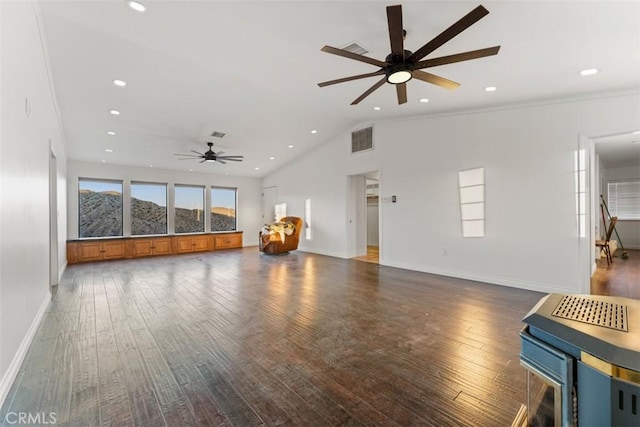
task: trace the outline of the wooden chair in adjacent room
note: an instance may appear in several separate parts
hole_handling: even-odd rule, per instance
[[[600,253],[604,251],[607,261],[607,265],[613,262],[613,255],[610,250],[609,242],[615,228],[616,223],[618,218],[614,215],[610,220],[609,226],[607,230],[606,235],[604,240],[595,240],[595,246],[600,249]]]

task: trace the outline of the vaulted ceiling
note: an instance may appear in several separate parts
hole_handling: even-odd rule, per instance
[[[369,123],[412,116],[441,114],[618,92],[640,91],[640,1],[511,1],[483,2],[491,13],[425,58],[432,58],[501,44],[499,55],[432,68],[428,71],[462,84],[453,92],[415,79],[407,83],[408,103],[398,106],[394,86],[386,84],[355,107],[349,104],[378,79],[370,78],[319,88],[317,82],[375,71],[376,67],[319,51],[325,45],[342,47],[355,41],[370,52],[365,55],[383,60],[390,51],[385,6],[395,3],[372,1],[144,1],[147,10],[142,13],[130,9],[124,0],[68,1],[39,1],[50,65],[70,158],[83,161],[253,176],[262,176],[329,139]],[[414,51],[480,4],[466,1],[407,1],[402,5],[406,37],[405,48]],[[244,155],[244,162],[225,165],[178,160],[172,153],[204,152],[207,140],[230,155]],[[600,73],[582,78],[580,70],[598,68]],[[209,137],[215,131],[226,133],[223,139]],[[127,83],[123,88],[113,84],[115,78]],[[487,86],[496,86],[496,92],[485,92]],[[117,117],[109,113],[111,109],[121,111]]]

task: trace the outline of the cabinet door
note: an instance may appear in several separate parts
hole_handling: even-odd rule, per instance
[[[159,238],[157,239],[153,239],[153,253],[156,255],[164,255],[171,254],[171,238]]]
[[[177,252],[180,253],[192,252],[193,250],[192,243],[193,245],[193,238],[189,236],[186,236],[182,237],[177,237]]]
[[[103,259],[117,259],[125,257],[125,241],[114,241],[112,242],[103,242],[102,247],[103,255]]]
[[[209,248],[209,236],[205,235],[203,236],[194,236],[193,239],[193,251],[207,251]]]
[[[239,248],[242,247],[242,234],[230,234],[228,235],[215,236],[215,248],[218,249]]]
[[[153,254],[152,247],[152,240],[133,240],[133,256],[136,257],[148,256]]]
[[[78,245],[78,261],[82,262],[91,261],[96,261],[102,259],[102,242],[83,242]]]

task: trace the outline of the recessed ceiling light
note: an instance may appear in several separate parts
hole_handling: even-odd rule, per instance
[[[110,112],[109,110],[110,114],[115,115],[120,115],[120,111],[116,110],[110,110]]]
[[[193,169],[189,169],[189,172],[193,172]]]
[[[104,150],[106,151],[104,152],[112,153],[113,151],[113,149],[108,148]]]
[[[113,82],[113,84],[117,86],[122,87],[126,86],[126,82],[122,80],[116,79]]]
[[[274,160],[275,158],[276,157],[273,156],[269,157],[269,160]]]
[[[106,160],[102,159],[104,160],[101,160],[102,163],[106,163]]]
[[[294,148],[294,145],[288,145],[288,148]]]
[[[258,167],[253,168],[256,170],[257,170],[261,169]]]
[[[633,132],[631,133],[633,134],[640,134],[640,130],[638,130]]]
[[[377,107],[372,108],[377,111],[381,110],[381,107],[375,106]]]
[[[153,165],[149,165],[150,169],[151,168],[155,167]]]
[[[487,88],[486,86],[484,90],[487,92],[493,92],[497,90],[497,87],[493,86],[488,86]]]
[[[424,103],[428,103],[429,101],[429,99],[427,98],[421,98],[419,101],[419,102]]]
[[[146,9],[146,7],[141,3],[133,0],[129,0],[125,3],[132,9],[139,12],[144,12]]]
[[[317,134],[318,131],[316,130],[311,130],[312,135],[313,134]]]
[[[596,74],[600,71],[599,70],[595,68],[591,68],[593,69],[587,69],[580,71],[580,75],[583,76],[595,75]]]
[[[107,134],[112,136],[116,134],[114,131],[107,131]]]

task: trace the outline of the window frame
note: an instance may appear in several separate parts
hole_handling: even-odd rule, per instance
[[[173,185],[173,222],[174,234],[186,235],[191,234],[201,234],[206,232],[206,213],[205,209],[206,203],[206,185],[188,184],[177,184],[177,183]],[[198,188],[202,190],[202,229],[198,231],[177,231],[177,221],[178,217],[177,212],[178,207],[176,202],[177,198],[177,192],[178,188]],[[184,208],[180,207],[180,209],[187,209],[189,208]]]
[[[146,181],[131,181],[129,185],[129,189],[130,215],[130,232],[132,237],[134,236],[138,237],[147,236],[161,236],[169,234],[169,184],[167,183]],[[133,190],[135,185],[149,185],[164,186],[165,190],[165,233],[145,234],[135,234],[133,225],[134,221],[133,208]]]
[[[238,187],[230,187],[210,185],[209,190],[209,231],[212,233],[218,233],[233,232],[238,231]],[[224,190],[233,190],[234,194],[234,225],[233,230],[213,230],[212,218],[213,200],[213,192],[215,189]]]
[[[460,210],[461,232],[463,238],[482,238],[486,237],[486,176],[484,167],[469,169],[458,172],[458,193]],[[471,174],[474,173],[479,173],[481,177],[480,181],[470,183],[462,182],[469,179],[462,176],[464,174]],[[480,213],[472,218],[464,217],[475,207],[479,207]],[[481,224],[482,229],[481,232],[474,232],[469,227],[475,224]],[[480,194],[464,194],[469,193],[478,192],[475,190],[480,190]],[[468,197],[472,199],[469,201],[464,201]],[[465,209],[465,207],[470,208],[472,209]]]
[[[124,180],[111,179],[78,177],[77,193],[78,197],[77,209],[78,227],[78,239],[82,240],[85,239],[96,239],[111,238],[124,237]],[[90,236],[82,236],[81,205],[81,196],[80,198],[81,184],[84,181],[99,183],[103,183],[120,184],[120,208],[121,212],[120,223],[120,234],[116,235]]]

